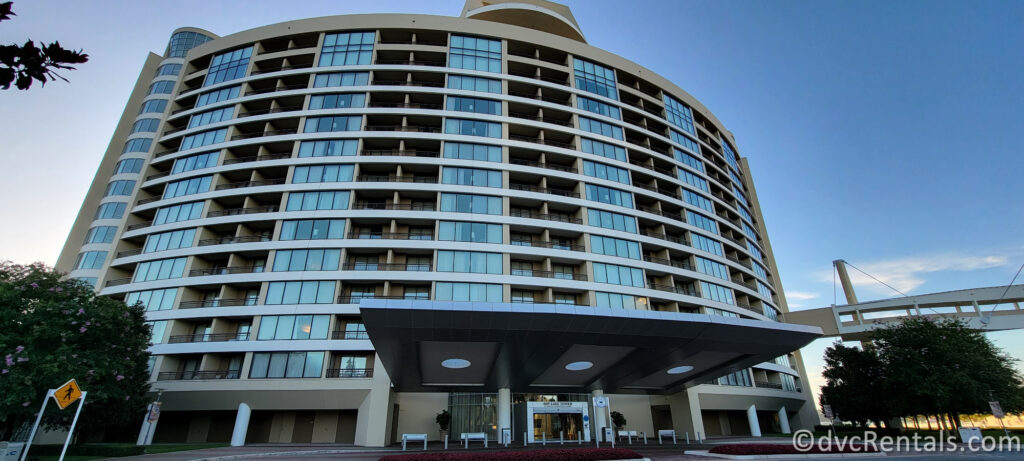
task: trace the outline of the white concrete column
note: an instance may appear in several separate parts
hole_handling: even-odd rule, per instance
[[[239,404],[231,440],[230,445],[233,446],[244,446],[249,422],[251,414],[251,408],[244,402]]]
[[[778,415],[782,434],[791,434],[791,429],[786,408],[784,406],[779,410]]]
[[[608,426],[609,422],[607,420],[607,408],[599,408],[593,405],[594,414],[592,418],[593,422],[593,427],[595,431],[597,441],[606,442],[603,437],[603,428]],[[603,396],[603,390],[594,390],[592,393],[592,397],[596,397]]]
[[[497,420],[498,438],[499,444],[507,442],[511,444],[511,440],[506,441],[502,439],[504,429],[511,429],[511,407],[512,403],[511,392],[510,388],[499,388],[497,395]]]
[[[756,405],[751,405],[747,410],[747,415],[748,421],[750,428],[751,436],[755,437],[759,437],[762,435],[757,414]]]

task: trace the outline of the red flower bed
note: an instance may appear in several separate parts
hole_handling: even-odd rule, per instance
[[[641,455],[631,450],[619,448],[579,448],[575,449],[549,449],[493,452],[463,453],[439,452],[383,456],[379,461],[544,461],[548,460],[571,461],[585,461],[631,459],[643,458]]]
[[[840,449],[834,442],[831,447],[826,446],[822,449],[816,445],[802,451],[790,444],[739,444],[717,445],[709,450],[710,453],[733,455],[765,455],[788,454],[819,454],[860,453],[875,452],[877,451],[874,447],[862,445],[854,445],[846,444]]]

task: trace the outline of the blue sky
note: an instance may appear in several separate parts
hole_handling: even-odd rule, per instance
[[[844,258],[909,294],[1007,284],[1024,259],[1024,183],[1019,179],[1024,168],[1024,58],[1024,2],[1012,1],[648,1],[567,1],[591,44],[612,51],[667,77],[702,101],[735,135],[742,155],[748,156],[786,293],[795,309],[832,304],[831,260]],[[57,82],[31,91],[0,93],[1,183],[7,195],[0,203],[0,216],[15,217],[0,229],[0,259],[54,263],[147,52],[162,53],[172,29],[190,24],[223,35],[273,22],[333,14],[392,12],[459,15],[461,0],[344,2],[305,2],[249,1],[243,10],[233,2],[183,1],[161,4],[131,1],[86,2],[16,1],[16,19],[0,24],[0,42],[58,39],[91,55],[90,62],[67,74],[72,83]],[[1024,358],[1024,334],[995,333],[990,336],[1015,357]],[[862,300],[897,296],[883,286],[858,278],[857,291]],[[809,371],[813,371],[828,340],[820,340],[807,349]]]

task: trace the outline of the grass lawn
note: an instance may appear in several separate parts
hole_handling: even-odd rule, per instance
[[[167,444],[154,444],[146,448],[146,454],[154,454],[202,449],[207,448],[215,448],[228,446],[228,444],[209,443],[195,444],[179,444],[169,443]],[[75,453],[76,447],[94,452],[102,453],[103,448],[116,452],[119,448],[134,447],[134,444],[126,443],[89,443],[76,446],[69,447],[69,453]],[[85,461],[115,457],[114,455],[69,455],[65,457],[65,461]],[[34,450],[30,449],[29,456],[30,461],[36,460],[41,461],[57,461],[60,456],[42,456],[34,455]]]

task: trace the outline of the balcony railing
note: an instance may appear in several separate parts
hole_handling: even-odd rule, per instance
[[[514,96],[539,100],[543,101],[567,106],[571,106],[570,102],[567,100],[543,96],[539,96],[535,94],[526,93],[512,90],[508,90],[508,94]]]
[[[511,217],[516,217],[545,220],[577,224],[582,224],[582,219],[560,214],[549,214],[537,213],[530,211],[513,210],[509,213]]]
[[[140,206],[145,204],[152,203],[158,201],[162,199],[162,196],[154,196],[156,197],[151,197],[137,200],[135,205]]]
[[[221,371],[190,371],[168,372],[159,372],[157,380],[162,381],[191,380],[233,379],[240,379],[240,370],[223,370]]]
[[[392,182],[415,183],[423,183],[436,184],[438,179],[436,176],[394,175],[361,175],[356,178],[356,182]]]
[[[411,240],[433,240],[433,234],[407,233],[375,232],[351,232],[346,235],[346,239],[376,239]]]
[[[427,271],[427,272],[431,271],[431,266],[428,264],[408,264],[386,263],[344,263],[341,270],[370,271],[416,271],[420,272]]]
[[[638,205],[637,204],[636,208],[641,211],[665,217],[676,220],[681,222],[685,222],[685,221],[681,214],[677,212],[671,212],[665,211],[650,207]]]
[[[232,298],[230,299],[213,299],[207,300],[185,301],[179,303],[179,308],[185,309],[188,308],[226,307],[245,306],[253,306],[257,304],[257,298]]]
[[[297,128],[292,128],[290,129],[283,129],[267,131],[263,132],[245,133],[233,136],[229,139],[232,141],[262,137],[284,135],[293,134],[297,133]]]
[[[280,87],[265,88],[248,91],[244,93],[244,96],[249,96],[259,94],[263,94],[275,92],[309,88],[308,87],[308,83],[301,84],[296,84]]]
[[[138,248],[140,249],[135,249],[123,251],[116,253],[116,258],[120,258],[125,257],[138,255],[142,253],[144,249]]]
[[[559,171],[574,173],[579,173],[579,170],[573,166],[567,166],[521,159],[514,158],[510,158],[508,163],[519,165],[549,169]]]
[[[259,161],[274,160],[290,158],[292,154],[288,153],[289,154],[273,154],[254,156],[242,157],[230,159],[225,159],[223,163],[225,165],[244,163]]]
[[[448,44],[444,42],[439,42],[403,40],[384,40],[382,39],[379,43],[383,45],[390,45],[394,44],[399,45],[420,45],[440,47],[447,47]]]
[[[557,84],[564,85],[568,86],[568,79],[560,79],[548,77],[541,75],[537,75],[533,73],[512,71],[509,71],[508,74],[523,77],[535,79]]]
[[[567,143],[555,141],[547,139],[536,138],[528,136],[516,135],[509,135],[509,139],[514,140],[527,142],[564,148],[572,150],[575,150],[575,145],[572,143]]]
[[[643,259],[646,261],[660,264],[669,265],[678,268],[693,271],[696,269],[687,261],[683,260],[671,260],[663,258],[653,257],[645,255]]]
[[[371,82],[372,85],[393,86],[410,86],[433,87],[437,87],[439,88],[444,86],[444,82],[435,82],[413,81],[402,81],[380,80],[375,80]]]
[[[262,69],[255,69],[251,71],[250,75],[257,75],[271,73],[275,72],[288,70],[303,69],[313,67],[310,65],[292,65],[286,66],[273,67]]]
[[[537,277],[544,278],[551,278],[567,280],[587,281],[588,279],[587,275],[583,274],[560,272],[539,270],[523,269],[512,269],[510,275],[515,276]]]
[[[413,299],[421,299],[419,298],[407,298],[404,296],[394,296],[362,295],[342,295],[344,296],[339,296],[338,301],[339,304],[358,304],[361,300],[368,299],[381,299],[390,300]]]
[[[562,189],[544,188],[542,187],[524,184],[511,184],[510,189],[514,190],[535,192],[574,198],[580,198],[580,194],[568,190]]]
[[[659,284],[650,284],[650,288],[657,290],[698,297],[699,295],[696,290],[690,287],[680,286],[675,286]]]
[[[523,113],[511,112],[508,114],[512,117],[529,120],[569,127],[573,126],[571,120],[561,120],[548,117],[540,117],[533,115]]]
[[[373,375],[373,369],[367,368],[332,368],[327,370],[327,378],[371,378]]]
[[[304,108],[301,106],[285,106],[287,107],[282,107],[262,109],[251,110],[246,112],[240,112],[236,118],[243,118],[247,117],[277,113],[288,112],[301,110]]]
[[[285,184],[286,180],[283,178],[276,178],[274,179],[270,179],[238,182],[232,183],[220,184],[215,187],[215,190],[225,190],[241,188],[254,187]]]
[[[416,109],[439,110],[443,108],[443,106],[439,104],[415,103],[402,103],[380,102],[369,102],[367,107],[372,108],[397,108]]]
[[[767,388],[783,390],[783,384],[762,381],[755,381],[755,387],[762,388]]]
[[[642,167],[646,169],[658,172],[671,177],[676,177],[676,173],[674,171],[646,164],[646,163],[635,160],[630,160],[629,163],[635,165]]]
[[[412,150],[390,149],[392,150],[365,150],[361,151],[361,155],[368,156],[399,156],[422,157],[431,157],[435,158],[440,156],[440,151]]]
[[[207,218],[216,217],[242,215],[273,212],[278,211],[278,206],[273,205],[259,207],[241,208],[228,209],[215,211],[211,211],[207,213]]]
[[[264,272],[264,266],[232,266],[230,267],[219,267],[199,269],[193,269],[189,271],[189,276],[199,276],[222,275],[232,274],[253,273],[259,273]]]
[[[218,333],[214,334],[175,335],[170,337],[168,343],[185,343],[208,342],[244,341],[249,340],[250,333]]]
[[[198,242],[198,246],[207,246],[225,244],[259,242],[264,242],[273,240],[270,235],[255,235],[253,236],[231,236],[203,239]]]
[[[132,279],[131,276],[127,278],[123,278],[107,280],[105,283],[105,286],[108,287],[123,285],[131,283]]]
[[[404,125],[368,125],[363,127],[363,131],[384,131],[407,132],[441,133],[441,127]]]
[[[689,242],[685,238],[668,235],[654,232],[644,231],[643,235],[668,241],[682,245],[690,246]]]
[[[427,66],[444,66],[447,64],[442,60],[387,60],[377,59],[373,64],[384,65],[404,65]]]
[[[163,173],[159,173],[151,175],[145,177],[145,181],[148,181],[160,178],[169,176],[171,172],[161,172]]]
[[[353,208],[356,210],[400,210],[423,211],[434,211],[435,209],[434,204],[430,203],[400,204],[390,204],[383,202],[357,202]]]
[[[745,261],[743,261],[737,258],[730,256],[726,255],[726,259],[741,265],[750,269],[753,269],[752,264],[752,263]]]
[[[138,223],[127,226],[126,227],[126,231],[131,231],[148,227],[152,225],[154,221],[146,221],[144,222]]]
[[[351,331],[337,330],[332,332],[332,340],[364,340],[369,339],[366,331]]]
[[[539,247],[565,250],[572,251],[585,251],[584,245],[572,244],[568,244],[557,242],[550,242],[539,240],[532,240],[518,239],[520,240],[513,239],[510,243],[511,245],[522,246]]]
[[[559,60],[527,54],[526,53],[509,51],[508,54],[514,56],[522,57],[541,61],[559,65],[566,66],[566,59]]]

